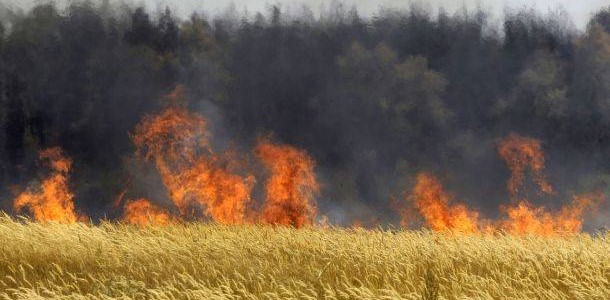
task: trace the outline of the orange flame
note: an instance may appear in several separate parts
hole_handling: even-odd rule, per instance
[[[451,204],[452,197],[446,193],[438,180],[432,175],[425,172],[420,172],[416,178],[416,183],[412,191],[407,197],[409,202],[413,203],[416,209],[423,217],[427,225],[434,231],[444,231],[466,233],[475,233],[479,231],[478,226],[478,212],[469,210],[464,204]],[[402,220],[400,224],[407,224],[406,220]]]
[[[213,152],[208,142],[208,135],[206,129],[206,122],[203,116],[189,112],[185,109],[174,107],[169,107],[158,115],[145,117],[136,127],[133,139],[139,154],[144,154],[145,160],[154,160],[156,166],[174,204],[185,217],[194,203],[205,208],[205,214],[217,222],[225,224],[234,224],[243,223],[246,207],[250,199],[250,193],[254,180],[252,176],[241,177],[230,172],[227,167],[231,165]]]
[[[217,159],[201,159],[196,162],[192,169],[187,170],[181,175],[174,178],[176,180],[184,180],[187,184],[179,191],[186,196],[189,192],[194,195],[197,201],[201,204],[206,206],[206,213],[210,216],[217,222],[224,224],[239,224],[245,222],[245,215],[247,206],[251,199],[250,195],[254,180],[253,176],[242,177],[231,173],[217,165]]]
[[[514,204],[503,208],[508,216],[499,222],[499,227],[508,233],[520,235],[527,234],[532,234],[548,236],[555,235],[566,235],[579,233],[582,228],[582,217],[585,212],[596,206],[604,200],[602,192],[583,195],[575,195],[571,204],[565,205],[557,212],[551,212],[542,206],[535,206],[525,199],[520,200]],[[515,134],[511,134],[499,143],[498,152],[504,160],[512,173],[507,185],[513,199],[516,199],[519,188],[523,185],[525,168],[529,167],[533,175],[533,179],[543,193],[549,194],[553,193],[553,188],[546,180],[543,172],[545,160],[540,141],[535,139],[522,137]]]
[[[75,195],[70,191],[68,184],[68,177],[72,164],[72,159],[63,156],[61,148],[57,147],[53,147],[40,152],[39,157],[42,161],[47,161],[53,172],[50,176],[43,180],[39,188],[34,190],[26,191],[17,196],[13,204],[14,209],[18,212],[26,210],[30,212],[36,221],[54,221],[62,223],[71,223],[76,222],[79,218],[75,211],[73,200]]]
[[[354,219],[351,223],[350,228],[356,229],[360,228],[364,228],[363,222],[359,219]]]
[[[582,231],[583,216],[604,201],[604,194],[600,192],[581,195],[574,195],[572,203],[564,206],[556,212],[552,212],[541,206],[537,207],[525,200],[520,201],[514,205],[502,207],[507,216],[494,223],[488,220],[478,220],[478,212],[469,210],[464,204],[451,204],[451,196],[444,191],[442,186],[436,178],[428,173],[422,172],[417,175],[415,186],[407,198],[418,212],[423,216],[427,226],[436,231],[441,231],[465,233],[481,233],[491,234],[500,229],[510,234],[517,235],[524,235],[528,234],[546,236],[560,236],[576,234]],[[408,224],[405,219],[411,215],[409,209],[398,210],[402,215],[402,225]]]
[[[123,220],[128,223],[131,224],[143,226],[148,225],[167,225],[172,222],[171,218],[168,212],[160,208],[153,205],[146,199],[141,198],[134,201],[128,201],[125,206],[124,216]]]
[[[573,234],[578,233],[582,230],[583,216],[586,212],[591,212],[603,202],[605,202],[605,195],[601,192],[597,192],[580,195],[574,195],[573,197],[572,204],[567,206],[563,206],[556,218],[556,226],[559,230],[557,231]]]
[[[540,141],[536,139],[523,137],[513,133],[499,142],[498,147],[498,152],[501,157],[506,163],[511,172],[511,176],[508,181],[507,186],[512,198],[516,198],[520,188],[524,182],[526,168],[529,167],[533,175],[534,182],[539,186],[540,190],[544,193],[549,194],[553,192],[552,186],[547,182],[543,172],[545,167],[545,160]]]
[[[369,216],[365,219],[357,218],[352,219],[351,223],[350,223],[349,227],[354,229],[358,228],[373,229],[380,227],[381,223],[381,218],[376,218],[373,216]]]
[[[319,185],[314,173],[315,161],[304,151],[290,146],[273,144],[266,140],[260,140],[255,150],[257,156],[272,174],[265,184],[266,197],[261,216],[262,221],[267,223],[293,226],[298,228],[307,225],[311,225],[315,218],[317,211],[314,197],[319,193]]]
[[[501,221],[500,225],[502,229],[509,233],[517,235],[531,234],[547,236],[560,235],[569,235],[578,233],[582,230],[583,215],[586,211],[595,207],[605,199],[603,193],[594,193],[583,195],[575,195],[571,204],[563,206],[558,212],[554,213],[549,212],[543,206],[537,207],[532,205],[526,201],[519,202],[516,206],[506,207],[505,209],[508,216],[506,220]]]

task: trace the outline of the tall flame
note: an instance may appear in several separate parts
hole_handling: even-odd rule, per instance
[[[474,233],[479,231],[478,226],[478,212],[468,209],[466,205],[462,204],[451,204],[452,198],[449,194],[445,192],[440,182],[432,175],[426,172],[422,172],[417,175],[415,185],[411,192],[407,197],[408,201],[413,204],[416,210],[422,215],[427,226],[436,231],[444,231],[466,233]],[[402,225],[406,224],[406,215],[403,215]]]
[[[517,202],[502,208],[508,216],[499,222],[499,227],[508,233],[521,235],[526,234],[546,235],[544,236],[575,234],[580,232],[582,227],[582,217],[585,212],[603,201],[603,194],[597,193],[582,195],[575,195],[571,204],[564,205],[559,211],[552,212],[541,206],[535,206],[526,199],[516,200],[519,189],[524,183],[524,171],[528,166],[533,174],[533,179],[543,194],[553,194],[553,187],[545,180],[544,169],[545,156],[539,140],[519,136],[515,134],[511,134],[500,142],[498,146],[498,153],[505,162],[512,173],[507,185],[512,198]]]
[[[170,197],[183,216],[187,215],[194,204],[204,207],[205,214],[217,222],[225,224],[234,224],[243,223],[246,207],[250,199],[250,193],[254,180],[252,176],[243,177],[232,173],[228,169],[231,164],[226,159],[215,154],[209,145],[205,119],[199,115],[178,107],[169,107],[158,115],[145,117],[136,127],[133,139],[139,153],[149,160],[154,161],[164,184],[168,190]]]
[[[154,163],[173,203],[182,218],[198,217],[202,213],[220,224],[238,224],[256,220],[264,223],[300,227],[316,224],[317,208],[315,198],[321,190],[314,172],[315,160],[304,151],[288,145],[275,144],[266,139],[260,139],[253,152],[268,172],[269,176],[265,182],[265,200],[260,210],[249,210],[255,178],[250,174],[240,175],[241,165],[229,151],[219,155],[211,147],[205,118],[177,104],[184,91],[179,85],[168,97],[173,103],[158,114],[146,116],[137,124],[132,137],[139,157]],[[605,200],[602,192],[573,196],[572,202],[554,211],[542,206],[534,206],[520,191],[525,184],[527,170],[542,194],[553,194],[553,188],[547,181],[544,173],[545,157],[540,140],[511,134],[499,142],[497,150],[511,172],[507,185],[512,200],[510,205],[501,207],[505,215],[494,222],[479,218],[479,213],[461,203],[454,203],[452,195],[445,191],[440,181],[432,173],[418,172],[413,188],[405,194],[407,206],[394,200],[393,205],[401,215],[401,225],[407,227],[414,212],[422,216],[426,226],[435,231],[454,233],[490,233],[500,230],[516,235],[532,234],[547,236],[576,234],[582,230],[584,215]],[[75,222],[82,218],[75,212],[74,195],[69,189],[68,181],[73,161],[63,155],[61,148],[56,147],[41,151],[39,157],[53,172],[39,184],[32,186],[14,199],[13,206],[16,212],[29,212],[36,221]],[[123,221],[137,225],[166,225],[177,221],[177,216],[145,199],[123,201],[129,190],[127,186],[114,201],[115,208],[124,203]],[[379,219],[372,218],[366,223],[356,219],[351,227],[378,227]],[[327,216],[321,216],[317,225],[324,228],[330,225]]]
[[[517,197],[519,190],[523,185],[525,178],[525,171],[528,166],[533,175],[533,179],[543,193],[549,194],[553,192],[552,186],[547,182],[544,174],[545,160],[540,141],[532,138],[523,137],[513,133],[499,142],[498,147],[498,152],[500,156],[506,163],[511,172],[511,176],[507,183],[507,187],[513,199]]]
[[[298,227],[312,224],[317,213],[317,209],[314,197],[319,193],[319,185],[314,173],[315,161],[304,151],[290,146],[273,144],[267,140],[260,140],[254,152],[271,174],[265,184],[266,198],[262,211],[261,220],[266,223],[286,225]]]
[[[125,206],[124,214],[124,218],[123,220],[127,223],[131,224],[144,226],[145,225],[167,225],[171,223],[172,219],[167,211],[153,205],[149,200],[143,198],[132,201],[128,201]]]
[[[17,196],[14,201],[13,206],[16,212],[28,211],[32,214],[33,218],[38,221],[54,221],[62,223],[72,223],[77,221],[79,217],[75,211],[73,199],[74,195],[70,190],[68,186],[68,177],[72,164],[72,159],[63,156],[61,148],[57,147],[53,147],[40,152],[39,156],[40,160],[47,162],[52,170],[51,174],[43,180],[39,187],[24,192]]]

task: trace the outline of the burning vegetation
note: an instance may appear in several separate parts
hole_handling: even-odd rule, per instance
[[[592,193],[584,195],[574,195],[572,202],[561,207],[558,211],[554,212],[549,211],[543,206],[536,206],[524,200],[513,205],[502,208],[506,214],[506,218],[500,221],[500,228],[508,233],[520,235],[527,234],[533,234],[546,236],[557,235],[569,235],[576,234],[581,232],[584,216],[588,212],[592,212],[594,208],[599,206],[605,199],[603,194],[599,193]]]
[[[415,3],[362,14],[336,0],[311,9],[304,5],[270,5],[265,13],[230,8],[223,12],[151,10],[132,1],[0,1],[0,299],[408,299],[608,299],[610,294],[610,205],[605,201],[610,185],[610,6],[591,15],[590,23],[578,29],[562,9],[544,14],[531,7],[507,9],[500,21],[483,8],[472,11],[466,6],[455,13]]]
[[[498,152],[501,158],[505,161],[506,165],[511,171],[511,176],[507,183],[507,187],[513,199],[517,197],[521,187],[524,185],[526,169],[530,170],[534,181],[539,187],[541,192],[549,194],[553,192],[553,188],[546,180],[544,172],[545,164],[545,160],[540,141],[532,138],[528,138],[517,135],[513,133],[499,142],[498,148]]]
[[[145,225],[167,225],[173,222],[172,221],[171,217],[167,211],[161,208],[157,207],[148,200],[143,198],[131,201],[129,201],[125,204],[123,220],[127,223],[131,224],[144,226]]]
[[[63,223],[72,223],[77,221],[79,217],[75,211],[74,196],[69,187],[69,176],[72,166],[72,160],[64,156],[60,147],[55,147],[40,151],[39,159],[50,167],[51,173],[39,183],[32,183],[28,189],[17,196],[13,203],[13,208],[18,212],[29,212],[35,220],[43,222],[48,221],[53,221]]]
[[[544,172],[544,154],[539,140],[523,137],[515,134],[511,134],[499,142],[498,152],[511,172],[507,185],[513,203],[499,207],[505,216],[495,221],[479,219],[479,213],[463,204],[452,204],[452,196],[447,193],[438,179],[429,173],[423,172],[418,174],[413,188],[406,198],[409,207],[399,207],[402,217],[401,225],[408,226],[413,210],[422,217],[427,227],[435,231],[461,233],[490,233],[501,231],[516,235],[540,235],[544,236],[577,234],[581,232],[584,215],[600,205],[604,200],[604,193],[598,192],[573,196],[572,203],[563,205],[559,210],[554,212],[550,211],[543,206],[535,206],[528,199],[516,198],[526,179],[526,171],[529,170],[534,181],[539,188],[539,194],[552,194],[553,188],[546,180]]]
[[[133,138],[139,154],[149,161],[153,161],[159,173],[172,201],[183,217],[191,217],[196,208],[202,209],[205,215],[215,221],[224,224],[239,224],[244,222],[245,210],[250,200],[250,192],[253,180],[252,176],[240,176],[231,172],[228,168],[229,164],[224,161],[228,158],[219,156],[214,152],[209,144],[205,120],[202,116],[188,112],[185,108],[169,107],[158,115],[145,117],[142,122],[137,125]]]
[[[261,214],[261,220],[267,223],[273,224],[290,225],[296,227],[313,224],[317,212],[315,198],[319,191],[319,185],[316,179],[314,171],[315,162],[306,152],[290,146],[273,144],[267,140],[261,140],[255,150],[256,155],[272,175],[265,182],[266,199]]]
[[[561,14],[544,16],[532,11],[506,12],[503,31],[487,30],[490,21],[484,11],[450,16],[439,10],[438,17],[415,6],[403,11],[382,11],[372,20],[336,6],[326,20],[285,15],[280,7],[273,7],[272,14],[233,20],[231,12],[212,20],[201,14],[180,21],[169,9],[158,12],[156,20],[145,8],[114,7],[78,0],[59,10],[52,4],[38,4],[30,12],[16,13],[0,4],[0,15],[12,16],[0,23],[0,183],[1,209],[29,216],[36,221],[70,223],[85,220],[111,219],[139,225],[164,225],[195,220],[229,225],[260,224],[298,227],[333,225],[372,228],[399,222],[403,228],[426,228],[444,233],[459,234],[569,235],[604,226],[609,212],[603,205],[608,189],[610,136],[609,91],[603,78],[610,78],[610,8],[597,13],[583,32],[571,31]],[[591,215],[601,210],[606,220]]]
[[[444,191],[443,187],[436,177],[426,172],[422,172],[417,175],[415,184],[411,192],[407,197],[407,201],[411,204],[424,219],[426,225],[431,229],[435,231],[467,233],[474,233],[478,232],[478,212],[470,210],[465,204],[452,204],[452,197]],[[408,224],[408,215],[403,215],[402,225]]]
[[[544,171],[545,165],[545,159],[540,140],[522,137],[514,133],[499,142],[498,153],[512,172],[507,184],[513,203],[501,209],[506,213],[507,217],[500,222],[500,228],[511,234],[533,234],[546,235],[579,233],[582,227],[583,218],[584,214],[603,201],[603,194],[598,193],[583,195],[574,195],[572,203],[564,205],[558,212],[551,212],[544,207],[531,204],[529,199],[519,198],[519,190],[524,184],[526,170],[530,170],[531,176],[539,189],[538,194],[553,194],[553,188],[547,181]]]
[[[243,172],[243,163],[237,160],[229,150],[219,154],[215,152],[211,143],[206,121],[203,116],[189,111],[179,104],[184,96],[184,88],[180,85],[168,95],[169,106],[158,114],[145,116],[135,129],[132,139],[137,149],[136,157],[153,163],[168,193],[170,199],[179,213],[179,218],[193,220],[205,217],[221,224],[265,223],[298,227],[314,224],[316,213],[315,197],[320,189],[314,173],[314,160],[304,151],[291,146],[275,144],[266,139],[261,140],[254,151],[256,158],[260,159],[269,176],[265,183],[265,197],[261,211],[255,211],[256,206],[252,202],[252,192],[255,182],[255,177],[248,172]],[[134,224],[167,224],[171,219],[168,212],[158,208],[148,200],[140,199],[125,203],[124,214],[124,221]],[[124,198],[124,190],[117,199]],[[197,214],[202,211],[203,217]]]
[[[208,219],[221,224],[265,223],[299,228],[316,224],[317,207],[316,198],[321,190],[315,174],[315,160],[303,150],[287,145],[276,144],[267,139],[259,139],[252,155],[261,162],[266,177],[258,180],[263,185],[264,197],[258,205],[252,195],[256,180],[251,171],[228,150],[218,154],[211,143],[206,120],[202,115],[191,112],[183,106],[184,88],[179,85],[168,97],[169,105],[157,114],[145,116],[137,125],[131,137],[136,148],[136,158],[153,164],[178,215],[172,215],[171,211],[160,207],[153,201],[141,198],[124,202],[122,221],[137,225],[168,225],[179,219],[187,220]],[[537,195],[553,195],[553,188],[547,181],[545,174],[545,157],[539,140],[511,134],[498,143],[498,154],[511,172],[507,185],[511,203],[500,207],[503,216],[495,221],[480,218],[480,213],[463,203],[456,203],[437,178],[429,172],[421,172],[416,175],[413,187],[405,193],[405,201],[396,205],[403,227],[409,227],[418,215],[426,226],[434,231],[464,234],[492,233],[502,231],[517,235],[531,234],[547,236],[576,234],[582,230],[583,215],[604,201],[603,192],[572,196],[574,201],[553,212],[543,206],[535,206],[520,190],[530,178],[538,189]],[[36,221],[76,222],[80,218],[75,211],[74,194],[69,190],[68,177],[73,161],[65,157],[59,147],[40,151],[40,159],[50,167],[51,174],[16,197],[13,206],[16,212],[29,212]],[[115,205],[120,205],[129,187],[116,197]],[[352,227],[363,227],[361,221],[357,219],[352,222]],[[328,216],[321,223],[328,224]]]

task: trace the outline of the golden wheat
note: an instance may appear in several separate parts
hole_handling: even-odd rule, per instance
[[[551,238],[499,236],[449,236],[428,232],[307,228],[298,230],[280,227],[252,226],[223,226],[211,224],[182,224],[163,227],[137,227],[107,223],[95,226],[83,224],[64,225],[51,223],[41,224],[0,216],[0,298],[13,299],[334,299],[610,299],[610,243],[605,236],[580,235],[568,238]]]

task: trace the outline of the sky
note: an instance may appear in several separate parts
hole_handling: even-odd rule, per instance
[[[542,12],[547,12],[562,7],[568,12],[577,28],[584,29],[591,15],[596,11],[610,4],[607,0],[412,0],[342,0],[348,6],[356,5],[362,16],[369,16],[375,13],[379,7],[396,8],[406,7],[412,2],[422,3],[433,10],[443,7],[450,13],[464,6],[471,8],[481,6],[492,13],[494,17],[500,18],[506,8],[532,7]],[[323,7],[329,4],[332,0],[172,0],[127,0],[126,2],[142,3],[153,9],[168,5],[184,18],[194,10],[207,12],[213,15],[221,12],[233,3],[239,12],[246,9],[250,12],[267,11],[270,4],[279,4],[285,7],[296,7],[303,3],[311,7],[314,13],[319,13]],[[8,3],[26,9],[39,2],[48,2],[48,0],[0,0],[2,2]],[[71,0],[56,0],[57,3],[65,3]]]

